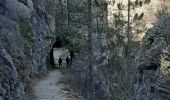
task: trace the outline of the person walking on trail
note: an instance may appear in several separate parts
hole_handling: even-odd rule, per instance
[[[71,50],[70,51],[71,63],[70,61],[71,65],[74,57],[75,58],[74,52]]]
[[[66,60],[67,68],[69,68],[70,62],[70,60],[68,56],[67,56]]]
[[[59,68],[63,67],[62,66],[62,58],[60,57],[58,61],[59,65]]]

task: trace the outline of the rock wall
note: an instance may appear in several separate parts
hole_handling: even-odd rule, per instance
[[[168,80],[170,79],[169,74],[169,68],[170,64],[169,61],[170,57],[169,53],[170,37],[169,32],[170,26],[169,28],[170,18],[170,14],[166,14],[162,16],[161,17],[154,26],[154,27],[149,29],[146,33],[144,37],[143,42],[141,48],[140,48],[137,56],[136,57],[136,65],[138,69],[138,74],[139,74],[136,87],[137,92],[136,93],[136,100],[169,100],[170,98],[170,90],[169,85],[168,85],[170,81]]]
[[[25,91],[28,89],[24,88],[28,85],[27,83],[31,77],[47,71],[46,66],[47,68],[47,59],[46,59],[54,39],[50,37],[52,37],[55,30],[55,26],[54,24],[55,22],[53,18],[47,14],[46,7],[47,1],[45,0],[1,0],[0,3],[0,76],[1,74],[0,81],[0,98],[2,98],[5,100],[13,100],[11,99],[20,100],[24,100]]]

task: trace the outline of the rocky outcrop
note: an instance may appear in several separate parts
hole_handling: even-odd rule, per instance
[[[46,11],[46,5],[47,1],[45,0],[1,0],[0,3],[0,76],[1,74],[0,81],[0,98],[2,98],[5,100],[13,100],[11,99],[20,100],[24,100],[25,91],[27,91],[27,83],[31,77],[35,76],[34,75],[42,73],[47,71],[47,55],[48,55],[51,48],[51,46],[54,40],[52,37],[55,30],[55,22],[53,17],[48,15]]]
[[[13,62],[11,57],[7,51],[2,47],[0,47],[0,59],[1,63],[0,61],[1,67],[0,69],[1,73],[0,72],[1,77],[0,79],[1,83],[0,86],[1,90],[0,94],[3,98],[8,99],[9,99],[11,95],[11,91],[14,91],[17,81],[16,82],[17,78],[17,73],[16,68]]]
[[[9,77],[2,73],[10,72],[8,73],[15,73],[15,75],[13,75],[11,74],[13,78],[15,76],[15,78],[11,80],[7,78],[8,81],[14,81],[13,84],[11,84],[6,84],[6,87],[12,87],[12,85],[13,85],[13,90],[17,82],[18,86],[14,89],[21,87],[18,85],[23,83],[19,83],[18,79],[20,79],[25,80],[28,76],[31,70],[31,61],[30,54],[26,54],[25,52],[27,51],[28,53],[30,49],[28,46],[29,45],[24,45],[24,41],[19,33],[19,28],[18,28],[16,23],[15,22],[11,20],[6,17],[2,16],[0,16],[0,44],[3,48],[2,50],[7,52],[8,50],[8,56],[10,56],[10,59],[6,59],[6,62],[10,62],[12,64],[7,64],[6,67],[7,67],[5,71],[4,67],[0,67],[2,68],[0,74],[1,72],[4,77]],[[8,92],[5,93],[8,98],[10,98],[12,90],[8,90],[7,88],[4,89]],[[8,66],[10,68],[11,65],[14,68],[10,70],[8,70]],[[1,80],[1,82],[6,80],[6,78],[5,78]],[[17,74],[19,74],[19,77],[16,77]],[[21,94],[23,93],[18,93]],[[15,93],[17,93],[16,91]],[[20,94],[19,96],[21,96]],[[5,96],[4,97],[5,99]]]
[[[170,57],[169,53],[170,41],[169,29],[170,29],[169,25],[170,21],[170,14],[165,14],[160,18],[154,26],[153,28],[149,29],[146,33],[144,38],[143,43],[136,57],[136,63],[138,70],[139,74],[138,81],[136,88],[137,90],[136,95],[137,93],[136,98],[138,100],[169,100],[170,98],[170,89],[169,85],[168,85],[170,81],[168,80],[170,79],[169,75],[169,68],[170,64],[169,61]]]
[[[31,9],[25,5],[21,2],[19,2],[16,0],[6,0],[5,3],[5,16],[7,16],[9,18],[17,20],[17,19],[22,18],[30,18],[31,16]]]

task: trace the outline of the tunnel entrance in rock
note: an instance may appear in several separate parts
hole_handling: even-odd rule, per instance
[[[63,42],[61,38],[60,37],[56,37],[55,43],[53,44],[52,49],[55,48],[61,48],[63,46]]]
[[[61,56],[63,61],[63,62],[66,67],[66,61],[65,61],[68,56],[70,59],[69,55],[70,57],[69,50],[65,47],[70,43],[72,43],[67,39],[59,37],[56,37],[56,39],[53,45],[52,46],[49,57],[50,59],[49,58],[51,67],[53,69],[59,68],[58,65],[58,61]],[[62,68],[67,68],[65,67],[64,67]]]

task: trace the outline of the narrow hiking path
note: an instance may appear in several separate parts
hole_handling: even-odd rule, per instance
[[[59,71],[60,70],[56,70],[54,71],[50,71],[46,78],[41,80],[35,84],[34,89],[35,98],[32,100],[86,100],[81,96],[77,94],[79,93],[74,92],[67,86],[66,81],[68,80],[64,80],[62,79],[67,79],[67,76],[66,76]]]
[[[59,70],[54,70],[49,72],[47,76],[43,79],[37,81],[33,87],[33,89],[35,97],[33,100],[86,100],[76,92],[73,91],[70,87],[71,84],[70,84],[72,80],[70,79],[72,78],[70,74],[69,73],[69,69],[61,69]],[[61,58],[64,59],[69,55],[69,53],[68,49],[64,48],[54,48],[53,54],[55,62],[56,66],[57,65],[59,57],[63,57]],[[66,61],[65,63],[63,59],[63,67],[66,67]]]

